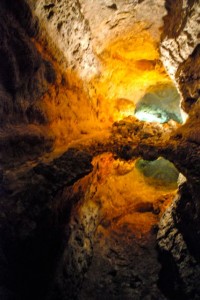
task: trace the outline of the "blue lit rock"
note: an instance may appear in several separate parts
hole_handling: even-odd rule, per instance
[[[139,159],[136,163],[136,168],[147,178],[159,181],[160,184],[177,186],[177,182],[179,174],[178,170],[175,167],[171,162],[161,157],[156,160],[152,161],[150,161]]]
[[[141,100],[137,103],[135,112],[135,116],[139,119],[143,121],[153,122],[166,123],[171,119],[177,122],[182,123],[182,118],[180,109],[179,105],[180,101],[180,96],[177,91],[175,87],[171,84],[160,84],[155,86],[151,86]]]

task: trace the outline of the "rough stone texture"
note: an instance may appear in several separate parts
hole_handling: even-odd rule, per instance
[[[46,74],[53,73],[53,67],[45,62],[30,39],[30,30],[33,35],[37,33],[37,26],[34,30],[31,12],[28,6],[24,5],[18,18],[23,21],[23,28],[15,17],[16,12],[15,5],[11,5],[13,1],[8,1],[6,5],[4,5],[4,0],[1,4],[1,38],[0,57],[1,69],[0,78],[1,96],[2,98],[1,103],[2,107],[1,124],[3,125],[10,122],[9,118],[14,114],[12,121],[27,121],[28,115],[27,111],[32,103],[46,91],[48,83],[55,80],[55,73],[52,81]],[[44,122],[46,121],[41,119],[35,121],[44,123]],[[4,100],[4,93],[7,101]]]
[[[40,1],[27,0],[31,7],[34,14],[38,17],[40,26],[40,39],[51,51],[64,68],[69,68],[75,70],[82,79],[86,80],[90,79],[94,76],[98,76],[102,70],[102,66],[99,61],[98,56],[102,54],[104,51],[109,53],[109,47],[110,43],[115,42],[119,43],[118,48],[123,50],[123,44],[126,43],[127,52],[133,51],[134,39],[134,35],[140,33],[142,34],[147,28],[154,41],[155,44],[159,42],[161,33],[160,28],[163,24],[162,18],[166,13],[164,6],[164,0],[155,1],[149,0],[143,1],[124,1],[120,0],[116,1],[110,1],[104,0],[92,2],[87,0],[75,1],[59,1],[55,0],[49,1],[44,0]],[[152,9],[155,13],[154,22],[152,22]],[[125,41],[123,37],[128,34],[130,34]]]
[[[2,215],[1,223],[3,244],[2,265],[4,260],[5,253],[10,250],[5,259],[9,262],[12,257],[18,260],[20,265],[23,259],[32,271],[28,276],[26,265],[20,272],[20,276],[17,293],[21,298],[26,300],[31,290],[34,300],[36,296],[32,290],[33,285],[38,299],[44,297],[48,289],[48,283],[52,281],[52,277],[56,267],[56,283],[55,288],[49,295],[49,299],[76,299],[78,290],[80,299],[86,299],[98,290],[99,299],[103,297],[105,288],[109,287],[107,296],[117,299],[118,294],[125,299],[132,297],[136,299],[150,299],[147,295],[155,299],[167,299],[169,294],[164,295],[158,290],[157,283],[160,266],[157,261],[157,253],[155,249],[155,231],[142,239],[134,238],[132,234],[128,235],[130,242],[130,247],[124,250],[123,234],[124,228],[114,230],[109,241],[105,242],[102,253],[102,231],[96,228],[99,223],[99,205],[87,206],[87,193],[84,194],[84,183],[82,191],[77,190],[77,195],[71,188],[66,195],[64,190],[65,185],[70,185],[83,175],[91,171],[91,157],[85,154],[90,152],[92,156],[99,153],[110,152],[126,160],[141,156],[147,159],[154,159],[161,155],[175,162],[180,170],[190,178],[191,172],[195,172],[198,161],[195,156],[189,171],[188,162],[192,163],[190,154],[185,162],[185,153],[177,159],[177,154],[191,147],[190,143],[186,144],[184,137],[179,143],[178,150],[176,141],[169,139],[169,132],[173,129],[173,125],[166,124],[163,131],[163,125],[144,123],[128,117],[128,120],[114,124],[110,138],[97,140],[95,144],[92,138],[89,146],[80,145],[75,147],[88,150],[82,153],[77,150],[71,150],[52,162],[39,164],[29,170],[8,170],[2,177],[3,183],[1,207]],[[177,275],[177,288],[171,292],[173,298],[181,288],[180,275],[184,278],[187,287],[183,291],[184,295],[193,295],[195,286],[189,283],[196,277],[195,273]],[[69,219],[71,206],[83,196],[85,200],[80,206],[83,211],[82,218],[78,220],[76,211],[72,214],[71,233],[69,237],[69,230],[65,227]],[[160,248],[170,249],[171,237],[166,232],[164,241],[160,235]],[[98,282],[91,281],[98,267],[102,261],[101,274]],[[7,286],[6,278],[2,285],[4,289],[13,292],[13,286]],[[177,256],[176,249],[181,249],[182,239],[178,239],[176,248],[172,249]],[[144,274],[143,265],[144,261],[143,254],[147,257],[146,266],[150,266]],[[112,260],[119,266],[121,271],[117,274],[112,264]],[[22,283],[26,273],[26,277],[28,290],[24,290]],[[184,262],[183,273],[187,273],[187,253]],[[121,257],[125,257],[125,267],[121,269]],[[41,277],[34,277],[38,272],[38,262],[40,266]],[[51,252],[47,255],[47,247],[51,247]],[[136,263],[135,258],[140,262],[140,269]],[[172,222],[166,216],[165,223]],[[51,225],[50,220],[55,220],[56,224]],[[108,224],[102,223],[103,227],[109,228]],[[55,214],[61,220],[56,222]],[[20,268],[18,263],[13,270]],[[168,227],[163,228],[163,235]],[[61,247],[60,253],[55,250]],[[65,242],[70,238],[67,246]],[[15,270],[12,278],[15,278]],[[49,273],[50,279],[45,273]],[[163,283],[160,287],[163,291]],[[146,272],[150,275],[145,277]],[[42,280],[43,276],[47,281]],[[22,258],[18,253],[22,253]],[[7,273],[10,274],[9,267]]]
[[[41,25],[38,25],[37,18],[33,16],[28,4],[24,0],[17,1],[10,0],[8,1],[1,1],[0,8],[1,8],[0,29],[1,33],[0,60],[1,67],[0,74],[0,135],[1,155],[0,160],[3,165],[7,164],[15,165],[30,159],[36,159],[41,155],[52,150],[56,143],[66,143],[79,137],[90,129],[97,125],[94,121],[92,126],[90,119],[95,119],[88,97],[83,91],[83,83],[73,74],[67,77],[60,70],[58,65],[47,52],[37,41],[38,31]],[[81,102],[82,110],[76,111]],[[82,121],[84,124],[84,131],[83,129]]]
[[[160,32],[159,28],[163,25],[162,16],[166,14],[163,0],[155,1],[150,0],[141,2],[137,0],[131,1],[116,0],[116,1],[101,0],[97,2],[86,0],[80,0],[82,11],[89,23],[91,32],[93,46],[95,53],[100,54],[105,50],[109,51],[108,46],[114,41],[122,39],[123,40],[123,36],[132,31],[132,35],[120,44],[119,48],[123,48],[123,43],[125,42],[127,49],[133,45],[134,45],[134,28],[135,24],[140,23],[140,27],[136,29],[142,33],[147,27],[155,40],[155,42],[158,42],[160,37]],[[155,14],[153,23],[152,20],[152,9]]]
[[[176,81],[182,96],[182,107],[188,114],[191,108],[191,107],[199,98],[200,77],[199,62],[199,49],[200,37],[199,33],[200,11],[200,1],[189,1],[185,0],[183,1],[167,1],[166,6],[168,13],[166,17],[164,17],[164,28],[162,40],[160,48],[162,61],[171,77]]]
[[[36,35],[38,30],[37,23],[33,17],[29,7],[24,1],[20,1],[16,6],[16,1],[1,1],[0,8],[0,40],[0,63],[1,67],[0,72],[0,122],[1,126],[0,133],[0,140],[2,152],[1,163],[9,157],[8,153],[13,157],[17,153],[18,157],[28,154],[29,157],[38,155],[40,151],[43,152],[51,149],[52,141],[45,130],[43,126],[48,122],[45,114],[37,100],[47,91],[49,83],[55,82],[55,73],[52,65],[47,63],[40,55],[30,38]],[[31,149],[33,144],[38,147],[37,155],[35,155]],[[35,126],[29,126],[29,124],[38,124]],[[25,146],[23,150],[22,147],[23,142]],[[7,150],[7,158],[4,154]],[[53,74],[50,79],[49,74]],[[21,156],[20,151],[23,153]]]
[[[199,1],[166,1],[167,15],[164,19],[164,28],[161,47],[161,53],[164,65],[175,80],[182,94],[184,109],[189,112],[189,120],[180,128],[172,121],[167,124],[148,124],[130,118],[114,123],[111,132],[105,130],[100,137],[83,138],[75,144],[75,149],[66,151],[63,155],[54,152],[49,158],[37,158],[41,153],[48,151],[51,147],[53,138],[49,137],[48,123],[56,130],[64,118],[63,130],[67,136],[73,135],[72,127],[82,126],[82,134],[87,134],[85,120],[89,119],[96,120],[87,108],[88,102],[96,92],[89,95],[79,93],[85,82],[79,85],[80,78],[88,78],[95,74],[99,75],[99,62],[94,53],[105,54],[107,38],[117,40],[117,47],[125,49],[129,46],[128,57],[134,47],[133,38],[138,29],[141,34],[147,29],[154,35],[153,42],[158,43],[160,35],[159,27],[163,24],[161,17],[165,15],[164,1],[91,1],[47,1],[10,1],[1,1],[0,24],[1,39],[0,52],[0,90],[1,108],[0,121],[2,126],[1,137],[4,170],[0,170],[1,185],[0,190],[0,232],[1,246],[0,250],[1,278],[0,299],[44,299],[51,289],[50,299],[74,299],[80,290],[80,299],[111,297],[116,300],[119,292],[124,299],[175,299],[181,295],[181,299],[199,299],[199,262],[200,236],[199,171],[200,167],[199,106],[199,42],[198,24],[199,20]],[[83,219],[76,220],[77,209],[73,210],[71,228],[68,227],[72,207],[76,202],[84,211],[85,205],[79,200],[88,198],[84,193],[86,186],[74,193],[73,187],[64,189],[92,171],[91,158],[106,151],[126,161],[141,157],[152,160],[162,156],[172,161],[187,178],[187,186],[181,189],[180,199],[166,212],[161,221],[158,237],[160,252],[160,263],[157,259],[155,232],[149,233],[145,239],[138,239],[127,233],[130,244],[126,251],[123,238],[124,228],[120,228],[119,232],[112,231],[111,238],[107,244],[104,234],[101,239],[101,230],[97,230],[99,219],[99,205],[89,208],[91,214],[83,213]],[[79,73],[75,79],[63,77],[57,67],[59,81],[49,89],[56,79],[55,72],[50,61],[42,56],[29,39],[39,35],[44,47],[37,46],[43,54],[49,49],[61,65]],[[160,65],[155,62],[155,48],[150,60],[138,58],[137,65],[142,70],[147,68],[151,70]],[[96,265],[102,263],[102,269],[98,283],[92,280],[97,271]],[[138,24],[130,34],[117,39],[136,22]],[[113,266],[115,261],[118,267],[121,263],[122,256],[125,263],[120,274]],[[131,59],[119,55],[116,61],[125,61],[127,65],[131,64]],[[38,16],[39,22],[32,15],[26,3],[30,4],[34,15]],[[118,54],[117,50],[112,53],[108,51],[104,57]],[[95,99],[96,107],[100,106],[101,98]],[[42,104],[48,105],[49,110],[41,109]],[[156,20],[152,24],[152,10]],[[147,268],[145,277],[143,267],[145,263]],[[142,256],[151,253],[145,261]],[[148,206],[144,208],[140,206],[140,210],[153,208]],[[105,242],[101,253],[101,241]],[[22,160],[27,161],[25,165],[20,165]],[[37,160],[29,162],[26,160],[34,158]],[[12,166],[8,163],[11,156]],[[156,285],[160,275],[159,286]],[[52,292],[50,285],[55,287]],[[102,227],[110,226],[104,223]],[[94,111],[99,114],[98,108]],[[105,290],[110,284],[110,289]]]
[[[161,250],[161,254],[165,253],[165,259],[161,257],[161,262],[163,259],[163,267],[160,278],[160,286],[167,296],[176,295],[182,297],[182,299],[199,299],[200,295],[199,281],[200,271],[200,267],[199,260],[194,257],[192,252],[190,252],[189,244],[186,243],[184,235],[184,232],[180,231],[180,229],[177,223],[177,214],[179,202],[184,201],[183,187],[179,187],[182,195],[175,199],[173,205],[168,208],[161,219],[159,224],[158,239],[158,245]],[[170,270],[176,270],[176,272],[173,272],[173,277],[169,277],[166,285],[166,280]],[[186,190],[188,189],[186,186]]]
[[[38,1],[26,0],[30,5],[34,15],[39,19],[39,40],[42,44],[44,49],[48,49],[53,56],[58,62],[63,72],[69,72],[68,81],[74,76],[80,81],[84,80],[81,88],[85,91],[84,100],[80,97],[80,107],[88,107],[87,113],[91,121],[86,131],[87,133],[95,122],[97,129],[111,125],[112,122],[121,118],[121,112],[118,107],[118,99],[125,99],[132,104],[133,110],[128,110],[124,104],[124,115],[126,116],[134,111],[134,105],[139,98],[144,95],[146,89],[151,84],[155,84],[159,81],[164,82],[168,80],[160,61],[158,52],[161,30],[163,23],[162,17],[166,14],[166,10],[164,6],[164,0],[154,1],[150,0],[142,1],[119,1],[111,3],[108,1],[55,1]],[[74,114],[78,115],[79,120],[84,116],[75,108],[70,119],[74,119]],[[56,117],[65,120],[67,112]],[[153,9],[155,13],[154,22],[152,22],[151,13]],[[62,120],[63,126],[67,127],[71,121],[67,120],[66,125]],[[70,99],[70,104],[75,102]],[[60,85],[56,88],[60,91]],[[60,99],[60,93],[56,96]],[[88,121],[85,117],[85,123]]]
[[[191,110],[193,105],[197,102],[200,96],[200,66],[199,68],[200,62],[200,46],[198,45],[194,50],[187,60],[180,64],[176,74],[176,80],[179,86],[179,88],[183,96],[182,106],[184,110],[189,114]]]
[[[181,63],[187,60],[194,50],[198,44],[200,40],[199,33],[199,28],[200,4],[199,0],[197,1],[181,0],[183,1],[170,1],[172,0],[166,2],[166,7],[168,11],[167,15],[164,19],[164,26],[163,39],[161,45],[161,51],[162,59],[163,63],[167,69],[168,73],[175,79],[176,72]]]
[[[139,299],[146,297],[150,288],[152,297],[162,299],[166,299],[159,291],[156,284],[160,267],[156,258],[157,254],[155,250],[155,233],[150,234],[147,238],[140,239],[134,238],[130,232],[130,242],[129,254],[125,260],[125,264],[129,264],[129,259],[132,259],[130,270],[125,268],[116,277],[112,275],[112,266],[109,259],[109,253],[113,249],[120,252],[122,256],[126,256],[126,249],[123,248],[124,244],[121,238],[124,228],[120,229],[116,235],[114,232],[109,244],[105,245],[105,252],[101,257],[100,236],[94,236],[100,216],[98,207],[87,207],[87,201],[82,207],[85,212],[82,219],[77,221],[75,212],[71,228],[70,242],[66,245],[70,230],[67,226],[72,206],[79,200],[82,195],[87,199],[88,194],[84,195],[84,184],[83,192],[77,191],[77,195],[71,188],[65,195],[64,187],[72,184],[82,176],[91,171],[91,156],[86,153],[90,152],[93,156],[99,153],[112,152],[127,160],[142,155],[147,159],[157,157],[160,151],[157,143],[162,134],[162,139],[167,140],[164,135],[162,127],[156,125],[150,126],[134,119],[114,125],[112,136],[105,141],[105,134],[94,144],[93,138],[88,146],[80,145],[75,148],[86,149],[86,151],[70,150],[58,158],[47,162],[15,169],[9,169],[1,174],[1,236],[2,252],[1,265],[6,261],[6,267],[2,268],[2,294],[4,298],[11,292],[18,299],[43,299],[49,291],[49,285],[53,282],[56,268],[55,282],[60,284],[49,295],[50,299],[73,299],[80,290],[82,299],[89,297],[90,293],[94,296],[95,283],[85,286],[83,278],[91,262],[94,244],[95,250],[94,261],[90,272],[96,270],[96,262],[102,259],[105,264],[102,269],[103,287],[107,287],[110,283],[109,278],[114,278],[109,293],[115,298],[117,291],[126,299],[133,296]],[[147,254],[147,262],[151,267],[144,273],[142,256]],[[97,285],[98,293],[102,297],[102,287],[99,281]],[[137,255],[142,265],[139,269],[135,264]],[[120,265],[121,258],[114,255],[112,259],[116,258],[116,262]],[[3,278],[4,271],[8,274],[8,278]],[[114,245],[117,240],[120,244],[119,248]],[[170,129],[166,124],[166,134]],[[88,274],[90,283],[91,273]],[[87,215],[87,208],[91,213]],[[151,275],[145,277],[146,272]],[[17,275],[19,279],[14,283]],[[121,286],[117,287],[120,280]],[[152,140],[154,133],[156,137]],[[132,143],[129,142],[132,136]],[[111,275],[107,274],[111,271]]]
[[[44,40],[44,43],[47,43],[47,47],[51,50],[53,54],[63,66],[74,70],[81,76],[89,78],[98,72],[98,63],[93,53],[92,46],[90,42],[91,38],[89,25],[84,15],[82,14],[80,4],[78,0],[74,1],[48,1],[44,0],[40,1],[34,1],[28,0],[27,2],[31,5],[35,15],[40,19],[40,40]]]
[[[58,158],[52,159],[48,162],[39,164],[35,166],[26,166],[11,170],[4,171],[1,175],[1,191],[0,236],[1,237],[0,258],[0,275],[1,297],[2,300],[6,299],[11,294],[13,298],[18,300],[27,299],[45,299],[49,285],[53,278],[57,258],[65,243],[67,229],[66,227],[73,202],[67,201],[58,205],[62,195],[63,188],[72,184],[82,177],[91,172],[92,168],[90,155],[75,149],[70,149]]]
[[[158,218],[158,208],[162,201],[166,201],[169,196],[162,197],[156,201],[150,195],[148,199],[139,191],[133,191],[133,186],[128,182],[138,175],[133,163],[128,162],[115,161],[109,153],[103,155],[95,158],[93,172],[74,186],[70,197],[77,197],[77,190],[78,192],[79,200],[71,215],[70,226],[71,232],[67,246],[62,256],[57,272],[54,288],[49,299],[105,299],[109,298],[114,299],[166,299],[157,286],[158,276],[161,266],[157,258],[156,243],[156,225],[155,223]],[[71,191],[67,190],[64,194],[67,198]],[[124,188],[120,188],[123,179]],[[136,181],[140,182],[137,177]]]
[[[109,252],[119,253],[115,260],[118,265],[118,255],[126,256],[127,252],[123,249],[123,238],[121,241],[121,235],[123,231],[116,234],[110,240],[110,244],[106,243],[104,248],[105,252],[102,257],[101,246],[97,244],[103,239],[94,235],[98,221],[98,207],[91,207],[91,213],[83,215],[81,222],[77,221],[76,214],[72,223],[70,241],[64,252],[64,258],[61,262],[56,279],[59,283],[59,288],[51,294],[50,299],[60,298],[73,299],[81,288],[80,299],[85,299],[96,290],[102,298],[102,288],[111,284],[109,296],[115,291],[127,299],[133,296],[137,299],[144,298],[150,286],[155,285],[150,294],[155,298],[166,299],[158,291],[155,284],[158,279],[157,275],[160,267],[156,265],[156,253],[153,249],[155,245],[155,234],[150,235],[146,240],[135,240],[130,233],[130,253],[125,260],[125,264],[129,264],[129,258],[133,262],[130,266],[132,274],[125,267],[124,272],[114,275],[110,263]],[[46,255],[46,248],[41,241],[45,234],[45,242],[53,248],[58,247],[60,240],[55,239],[52,247],[52,236],[46,234],[50,229],[51,235],[59,237],[58,232],[62,228],[62,224],[52,228],[49,224],[49,220],[55,212],[55,207],[51,211],[51,206],[59,190],[62,190],[65,185],[71,184],[81,176],[90,171],[89,163],[91,159],[88,155],[83,154],[71,149],[58,159],[48,163],[41,163],[29,171],[23,172],[12,170],[2,175],[3,183],[2,195],[5,200],[1,202],[2,220],[1,224],[4,249],[10,249],[9,255],[5,258],[10,260],[17,247],[21,252],[28,251],[21,259],[18,255],[19,263],[27,254],[28,265],[33,266],[29,261],[30,255],[33,256],[33,262],[37,268],[40,259],[45,261],[43,256],[37,254],[38,248]],[[195,173],[197,162],[195,158],[190,171],[187,167],[189,161],[191,164],[191,155],[183,166],[184,155],[177,160],[177,153],[192,147],[179,141],[179,149],[173,140],[169,143],[169,125],[166,125],[166,133],[160,125],[150,125],[137,121],[133,118],[114,125],[113,132],[109,142],[103,141],[94,145],[94,140],[87,149],[94,155],[101,151],[107,151],[115,153],[124,159],[129,160],[140,155],[147,159],[152,159],[162,155],[175,161],[179,167],[190,178],[191,171]],[[97,262],[102,262],[102,283],[94,283],[90,285],[83,278],[91,262],[93,250],[93,244],[95,248],[94,264],[87,276],[91,279],[93,269],[95,273]],[[143,268],[135,270],[135,255],[141,257],[141,264],[143,261],[142,257],[147,252],[152,254],[146,264],[152,265],[151,270],[154,275],[148,276],[149,280],[145,279]],[[194,285],[190,284],[196,273],[191,273],[187,277],[187,254],[185,254],[184,261],[183,274],[181,274],[187,284],[183,292],[187,295],[194,294]],[[71,201],[66,203],[66,196],[57,195],[56,205],[58,212],[58,216],[66,224],[67,218],[61,216],[60,210],[63,204],[69,217]],[[167,244],[173,242],[167,232],[164,240],[159,236],[161,250],[174,250],[175,256],[183,240],[178,239],[175,249]],[[44,285],[40,293],[45,293],[46,283],[39,278],[34,277],[35,269],[31,267],[32,272],[27,278],[28,287],[33,284]],[[36,253],[32,252],[27,245],[23,251],[24,244],[31,239],[30,245],[36,247]],[[19,279],[19,293],[25,293],[25,298],[31,292],[23,290]],[[48,268],[53,265],[46,267],[42,265],[41,274],[45,274],[46,270],[51,273]],[[47,257],[50,262],[54,261],[55,251]],[[72,198],[72,203],[80,199],[79,193]],[[177,278],[178,286],[175,291],[181,288],[179,275]],[[21,274],[22,279],[27,270],[26,266]],[[170,218],[165,217],[165,223],[170,224]],[[14,240],[13,244],[11,252],[9,240]],[[122,245],[116,248],[116,240]],[[118,286],[119,281],[125,285]],[[163,235],[166,227],[161,230]],[[64,278],[60,277],[64,271]],[[111,283],[108,276],[112,277]],[[7,290],[13,289],[12,285]],[[9,230],[7,224],[9,219]],[[150,250],[139,250],[145,248]],[[138,283],[137,278],[143,287]],[[85,202],[85,206],[90,210]],[[114,294],[114,299],[118,296]]]
[[[164,19],[164,25],[163,40],[161,44],[161,52],[162,60],[170,75],[175,79],[182,96],[182,108],[189,114],[189,118],[183,126],[175,132],[171,139],[172,143],[167,145],[166,151],[168,158],[174,162],[179,170],[186,176],[187,182],[180,189],[180,196],[175,202],[174,206],[170,208],[163,217],[160,224],[161,228],[158,236],[160,249],[166,253],[166,260],[171,264],[172,270],[176,270],[176,275],[170,289],[179,292],[183,292],[182,297],[188,299],[199,299],[199,251],[200,247],[199,240],[200,225],[199,204],[199,138],[200,129],[199,122],[199,90],[200,84],[199,79],[200,75],[199,64],[199,59],[200,55],[199,50],[199,31],[200,1],[166,1],[166,7],[169,13]],[[166,279],[169,275],[167,268],[167,264],[164,263],[162,276]],[[176,151],[174,145],[176,144],[177,146]],[[163,288],[167,294],[167,289]],[[164,280],[162,286],[164,287]]]

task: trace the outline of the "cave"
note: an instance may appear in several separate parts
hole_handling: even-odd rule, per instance
[[[130,300],[187,300],[200,299],[200,113],[200,43],[200,0],[98,0],[0,0],[0,11],[0,170],[0,300],[105,300],[109,299]]]

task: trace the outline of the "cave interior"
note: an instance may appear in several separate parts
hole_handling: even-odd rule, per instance
[[[200,93],[200,0],[97,0],[1,0],[0,9],[0,183],[0,300],[7,300],[102,300],[106,299],[121,300],[184,300],[200,299]]]

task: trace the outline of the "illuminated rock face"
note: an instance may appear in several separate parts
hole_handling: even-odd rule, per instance
[[[198,101],[199,95],[199,34],[199,30],[195,23],[199,21],[199,1],[185,1],[181,2],[175,1],[168,1],[166,7],[169,13],[165,18],[165,23],[163,35],[163,40],[161,44],[161,53],[163,62],[169,73],[176,81],[182,96],[182,100],[181,104],[184,110],[189,114],[189,118],[184,126],[178,130],[177,134],[175,134],[178,148],[176,152],[182,153],[182,163],[178,163],[181,170],[180,164],[186,170],[182,171],[187,178],[187,182],[181,182],[179,198],[169,210],[164,215],[160,222],[160,229],[158,235],[160,248],[166,255],[167,264],[163,264],[162,280],[168,276],[168,268],[173,268],[176,266],[180,279],[181,290],[186,294],[188,299],[192,299],[199,298],[199,289],[196,283],[200,270],[198,261],[199,259],[199,233],[199,203],[198,199],[199,191],[198,184],[199,173],[197,169],[199,166],[198,158],[199,154],[199,144],[197,136],[200,131],[198,117],[199,105]],[[176,280],[172,280],[170,284],[173,291],[177,294]],[[188,272],[188,265],[192,263],[194,267],[192,273]],[[191,155],[194,155],[196,162],[192,163]],[[170,296],[169,290],[165,289],[166,295]],[[187,156],[190,156],[190,163],[187,162]],[[161,285],[165,288],[164,280]],[[192,169],[189,166],[193,165]]]
[[[135,24],[140,23],[136,26],[137,36],[140,31],[140,38],[146,31],[150,33],[155,44],[160,40],[160,27],[163,25],[162,18],[166,13],[163,0],[155,1],[149,0],[144,3],[138,1],[128,2],[119,0],[112,3],[105,0],[93,2],[85,0],[77,1],[38,1],[26,0],[31,6],[33,12],[39,19],[41,34],[42,37],[54,53],[54,56],[67,68],[75,69],[81,77],[85,78],[97,75],[99,72],[97,55],[109,50],[110,43],[117,43],[122,45],[119,47],[126,56],[131,56],[131,52],[135,51],[133,46],[134,38],[134,30]],[[126,47],[124,47],[124,39],[120,37],[129,33],[133,30],[126,42]],[[155,13],[154,21],[152,24],[152,9]],[[141,43],[145,42],[145,36]],[[149,55],[147,59],[152,59]],[[156,50],[151,53],[155,54]],[[151,29],[147,30],[148,26]],[[148,45],[153,48],[151,44]]]
[[[156,122],[165,123],[169,121],[169,120],[173,120],[182,124],[182,120],[180,108],[180,97],[176,89],[173,85],[167,84],[158,84],[149,88],[143,98],[137,103],[135,111],[135,115],[138,119],[149,122]]]
[[[163,34],[163,39],[161,45],[161,55],[163,63],[171,76],[175,79],[183,96],[182,102],[182,106],[186,112],[190,111],[192,105],[196,102],[199,97],[199,93],[198,93],[200,84],[199,77],[199,45],[200,41],[199,32],[199,24],[198,26],[200,10],[199,1],[167,1],[166,6],[168,13],[165,19],[165,24]]]
[[[56,287],[59,292],[60,299],[65,299],[66,293],[71,300],[77,297],[81,299],[95,298],[104,299],[110,297],[122,299],[136,298],[141,299],[155,298],[166,299],[159,290],[157,284],[161,267],[157,259],[157,253],[155,249],[157,224],[159,217],[170,203],[176,193],[176,187],[169,184],[160,184],[159,179],[156,186],[149,184],[135,166],[135,162],[126,162],[114,159],[112,155],[106,153],[93,159],[93,172],[85,178],[75,184],[72,191],[66,191],[65,196],[71,197],[81,190],[79,203],[73,210],[70,221],[71,235],[67,246],[63,254],[59,270],[59,275],[56,279]]]
[[[163,59],[163,62],[168,71],[171,76],[175,78],[177,71],[181,64],[187,60],[199,43],[199,31],[198,27],[199,17],[200,12],[199,1],[190,1],[188,0],[179,2],[170,0],[166,3],[166,7],[169,13],[165,17],[165,24],[164,29],[163,40],[161,44],[161,51]]]
[[[0,21],[3,40],[0,46],[0,86],[1,110],[0,115],[2,126],[0,134],[2,150],[0,177],[1,184],[0,193],[0,298],[51,300],[80,299],[161,299],[200,299],[199,282],[200,217],[199,196],[200,143],[199,134],[199,64],[198,27],[199,1],[167,1],[161,0],[127,1],[91,0],[63,1],[5,0],[0,3]],[[171,161],[188,180],[179,187],[179,193],[175,201],[177,172],[174,167],[167,184],[163,184],[163,173],[157,169],[155,161],[160,156]],[[182,106],[190,116],[183,126],[169,119],[180,120],[177,91],[168,87],[172,84],[160,60],[159,46],[162,61],[181,93]],[[160,114],[164,123],[138,121],[132,114],[145,106],[160,120]],[[150,172],[155,171],[156,180],[145,177],[141,174],[149,175],[149,169],[142,165],[140,173],[135,166],[135,159],[149,160]],[[170,96],[161,102],[163,88],[159,91],[158,86],[164,86]],[[166,164],[160,164],[167,171]]]
[[[117,103],[119,99],[125,99],[129,100],[134,108],[137,102],[145,93],[146,89],[158,82],[162,83],[171,82],[163,67],[159,55],[159,44],[161,32],[160,28],[163,26],[162,18],[166,13],[164,5],[164,1],[146,1],[146,3],[137,1],[129,2],[119,1],[112,3],[105,1],[92,2],[84,0],[85,1],[51,1],[49,4],[44,1],[26,1],[31,4],[33,12],[39,19],[40,39],[46,47],[50,49],[62,68],[63,72],[75,73],[77,77],[84,81],[83,89],[89,98],[89,109],[94,115],[90,117],[97,123],[97,127],[101,127],[110,126],[112,122],[117,121],[133,113],[131,110],[125,107],[119,112]],[[154,22],[152,22],[151,11],[155,12]],[[82,103],[82,99],[80,99],[82,106],[86,106],[86,103]]]
[[[63,1],[65,0],[48,2],[46,1],[33,1],[29,0],[27,1],[31,6],[33,11],[40,20],[40,28],[41,37],[47,44],[48,48],[52,50],[54,57],[56,57],[60,64],[63,64],[63,68],[69,68],[75,70],[81,77],[85,78],[89,77],[89,78],[98,72],[98,64],[92,50],[90,30],[87,20],[82,13],[79,1]]]

